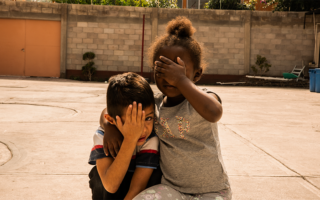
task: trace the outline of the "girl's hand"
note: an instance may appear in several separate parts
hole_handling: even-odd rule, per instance
[[[156,67],[155,65],[156,76],[164,79],[171,85],[175,87],[177,86],[180,81],[185,79],[186,78],[186,68],[184,63],[180,57],[177,58],[177,60],[178,64],[171,60],[163,56],[160,56],[160,60],[162,61],[156,61],[155,63]]]
[[[144,130],[145,117],[145,113],[142,109],[142,105],[140,102],[137,109],[137,103],[133,101],[133,105],[129,105],[126,113],[126,117],[123,125],[120,116],[116,116],[117,121],[116,125],[122,134],[125,140],[131,141],[136,143],[142,134]]]
[[[123,140],[123,136],[116,126],[109,123],[107,123],[103,125],[104,127],[104,129],[103,146],[105,154],[108,156],[109,152],[113,158],[115,158],[119,151]]]

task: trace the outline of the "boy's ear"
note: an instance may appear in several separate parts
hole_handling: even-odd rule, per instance
[[[195,83],[200,80],[202,75],[203,71],[202,69],[198,69],[195,74],[194,77],[193,82]]]
[[[112,117],[108,114],[104,114],[104,118],[110,123],[114,125],[116,125],[116,122],[113,117]]]

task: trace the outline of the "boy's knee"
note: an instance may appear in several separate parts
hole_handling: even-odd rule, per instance
[[[92,192],[92,199],[103,199],[104,194],[104,190],[105,190],[100,178],[97,169],[95,165],[91,170],[89,174],[89,187],[91,188]]]

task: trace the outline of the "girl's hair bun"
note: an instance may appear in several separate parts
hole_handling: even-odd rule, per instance
[[[169,22],[167,26],[167,30],[166,30],[169,35],[174,35],[178,37],[190,37],[194,34],[196,30],[195,29],[192,25],[191,21],[185,17],[183,17],[179,16]]]

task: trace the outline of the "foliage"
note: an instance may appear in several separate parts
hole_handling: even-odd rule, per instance
[[[95,57],[95,54],[92,52],[85,52],[87,53],[83,54],[83,60],[87,60],[89,61],[86,65],[82,67],[82,71],[83,75],[84,75],[89,78],[88,79],[90,82],[92,79],[93,74],[96,72],[96,68],[94,66],[95,63],[92,61]]]
[[[177,0],[147,0],[148,4],[149,5],[145,7],[153,7],[168,8],[178,8],[177,4]]]
[[[318,0],[261,0],[261,2],[265,4],[265,7],[272,5],[274,7],[274,11],[311,11],[320,8],[320,1]]]
[[[170,8],[178,8],[177,4],[177,0],[92,0],[92,4],[95,5],[107,5],[126,6],[145,7],[151,7]],[[78,4],[91,4],[91,0],[56,0],[57,3],[61,3]]]
[[[92,52],[85,52],[87,53],[83,54],[83,60],[93,60],[95,58],[95,54]]]
[[[264,75],[265,73],[269,72],[269,69],[271,66],[268,62],[266,58],[261,56],[262,55],[257,55],[257,59],[255,64],[258,66],[251,66],[251,68],[254,74],[254,76],[258,74],[260,75]]]
[[[255,5],[257,1],[258,0],[249,0],[248,2],[240,3],[239,0],[221,0],[221,9],[232,10],[253,10],[255,9]],[[205,4],[205,8],[208,9],[220,9],[220,0],[210,0]]]

